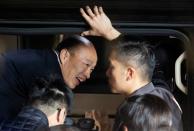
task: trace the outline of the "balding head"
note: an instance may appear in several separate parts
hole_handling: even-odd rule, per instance
[[[60,53],[62,49],[66,49],[70,51],[78,47],[79,46],[89,46],[87,47],[91,46],[94,47],[93,43],[91,41],[84,37],[78,35],[75,35],[68,37],[62,40],[64,41],[60,42],[56,48],[56,50],[59,54]]]
[[[62,41],[56,49],[56,50],[58,53],[60,62],[60,66],[64,81],[68,87],[69,86],[72,90],[82,82],[90,78],[90,75],[94,68],[95,68],[97,61],[97,54],[93,44],[87,39],[84,37],[75,35],[75,36],[70,37]]]

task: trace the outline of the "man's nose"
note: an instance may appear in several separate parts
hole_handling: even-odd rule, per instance
[[[88,68],[85,72],[85,75],[87,79],[89,79],[91,74],[91,69]]]

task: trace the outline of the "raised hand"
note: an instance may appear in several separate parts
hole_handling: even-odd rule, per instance
[[[81,14],[88,24],[90,25],[91,29],[83,32],[82,33],[81,35],[85,36],[88,35],[97,36],[101,36],[105,38],[105,39],[112,40],[116,38],[120,35],[120,31],[119,33],[112,25],[110,20],[104,12],[102,7],[100,7],[94,6],[93,10],[88,6],[86,6],[85,10],[82,8],[80,8],[80,10]]]

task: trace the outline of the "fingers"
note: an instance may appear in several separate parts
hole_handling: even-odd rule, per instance
[[[86,8],[80,8],[81,15],[83,16],[86,21],[90,26],[90,30],[82,32],[81,35],[84,36],[92,35],[93,36],[101,36],[107,39],[109,39],[109,37],[107,37],[107,34],[112,30],[112,26],[111,22],[104,12],[102,8],[103,7],[93,6],[95,7],[91,9],[89,6],[84,7]]]
[[[97,6],[94,6],[94,10],[93,8],[95,15],[99,15],[100,14],[99,10]]]
[[[86,21],[90,22],[91,19],[81,7],[80,10],[81,14],[85,19]]]
[[[97,10],[96,8],[98,7],[94,7],[96,11],[93,12],[89,6],[84,7],[87,9],[85,10],[82,8],[80,8],[80,12],[81,14],[87,22],[91,25],[93,20],[93,17],[94,19],[96,15],[99,14],[98,8]]]
[[[86,8],[84,12],[84,9],[82,8],[80,8],[80,11],[83,17],[87,19],[87,20],[90,19],[94,18],[94,17],[104,13],[102,7],[100,7],[94,6],[93,10],[88,6],[84,7]]]
[[[86,10],[88,14],[91,18],[95,17],[95,15],[89,6],[86,6]]]
[[[85,118],[92,118],[92,114],[91,111],[86,111],[85,114]]]
[[[104,14],[103,8],[101,7],[99,7],[99,12],[100,14]]]

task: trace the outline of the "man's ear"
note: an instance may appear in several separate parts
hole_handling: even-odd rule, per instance
[[[61,65],[62,64],[67,63],[65,62],[69,59],[70,55],[69,51],[66,49],[62,49],[60,52],[60,56],[59,54],[60,60]]]
[[[135,73],[135,69],[132,67],[127,67],[126,74],[126,79],[127,81],[132,79],[133,77],[134,79]]]
[[[61,109],[59,110],[57,110],[57,122],[59,122],[60,121]]]
[[[60,122],[65,120],[67,113],[65,108],[58,110],[57,113],[57,122]]]

